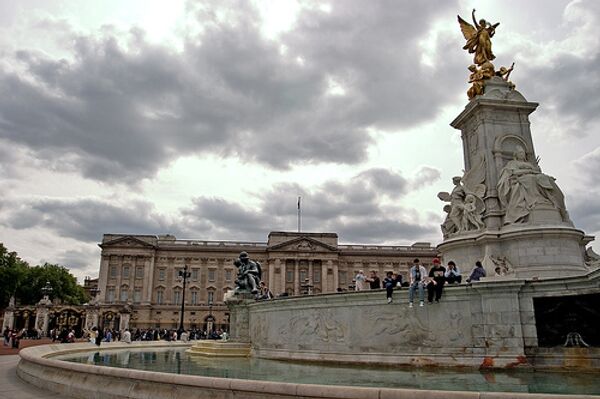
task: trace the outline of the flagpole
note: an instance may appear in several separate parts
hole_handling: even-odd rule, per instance
[[[297,222],[298,226],[298,231],[300,234],[301,230],[301,198],[302,197],[298,196],[297,209],[297,214],[298,212],[297,218],[298,218]]]

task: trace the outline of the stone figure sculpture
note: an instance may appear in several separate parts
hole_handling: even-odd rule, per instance
[[[485,207],[483,200],[486,191],[485,180],[485,160],[483,156],[479,156],[469,171],[464,173],[462,177],[457,176],[452,179],[455,186],[451,193],[443,192],[438,193],[438,198],[443,201],[450,203],[443,208],[447,213],[446,221],[441,226],[444,236],[451,234],[481,229],[485,227],[482,217]]]
[[[262,276],[262,272],[260,263],[250,259],[248,254],[244,251],[240,253],[238,260],[237,258],[233,263],[238,269],[235,293],[248,293],[257,294],[259,291],[259,286]]]
[[[497,186],[499,200],[505,211],[504,224],[525,223],[529,221],[529,216],[532,211],[541,206],[550,207],[559,210],[563,222],[570,222],[567,212],[563,194],[555,182],[554,178],[542,173],[538,165],[527,161],[525,151],[522,147],[518,146],[511,161],[507,163],[501,171]]]
[[[491,61],[496,58],[492,51],[492,45],[491,40],[499,23],[492,25],[484,19],[477,21],[475,17],[475,9],[472,10],[472,18],[474,26],[467,22],[459,16],[457,16],[461,31],[464,37],[467,41],[463,49],[467,50],[470,54],[474,54],[474,63],[477,65],[482,65],[487,61]]]

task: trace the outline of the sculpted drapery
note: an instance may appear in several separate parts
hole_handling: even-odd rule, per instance
[[[522,223],[528,221],[528,216],[532,210],[541,205],[550,206],[560,211],[563,221],[568,221],[563,194],[556,184],[553,178],[541,172],[538,166],[527,161],[525,151],[519,147],[514,154],[514,159],[508,162],[501,172],[497,187],[499,200],[505,210],[504,224]]]

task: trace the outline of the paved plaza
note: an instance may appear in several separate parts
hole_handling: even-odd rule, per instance
[[[34,398],[38,399],[55,398],[64,398],[64,395],[57,394],[42,390],[24,382],[16,375],[16,368],[19,361],[19,355],[6,355],[4,356],[0,356],[0,386],[2,387],[0,390],[0,399],[25,399]]]

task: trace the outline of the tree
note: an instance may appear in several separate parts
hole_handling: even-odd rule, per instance
[[[8,305],[10,297],[15,295],[19,288],[26,279],[27,272],[29,267],[27,263],[19,258],[16,252],[9,252],[5,246],[0,242],[0,308],[4,308]]]
[[[41,266],[28,267],[26,278],[27,284],[21,284],[17,291],[17,296],[22,304],[36,304],[43,296],[42,289],[48,281],[53,290],[52,297],[61,300],[63,304],[78,305],[85,303],[88,299],[86,294],[82,287],[78,285],[75,277],[64,266],[46,263]]]
[[[43,289],[48,281],[53,290],[52,297],[57,298],[67,305],[81,305],[89,300],[83,288],[77,284],[76,277],[72,275],[66,267],[59,265],[46,263],[40,266],[30,266],[18,257],[16,252],[9,252],[0,242],[0,308],[6,307],[12,295],[23,305],[34,305],[43,297],[42,287]]]

